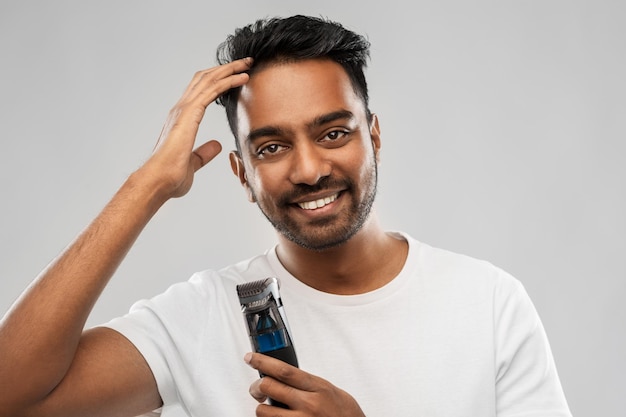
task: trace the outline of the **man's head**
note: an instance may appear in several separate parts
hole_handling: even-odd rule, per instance
[[[229,58],[221,58],[222,62],[243,57],[253,57],[254,61],[248,82],[240,88],[231,91],[222,97],[237,145],[237,151],[230,154],[231,166],[247,192],[250,201],[256,203],[284,240],[306,249],[323,250],[342,245],[364,228],[368,221],[376,190],[378,153],[381,146],[377,119],[369,112],[367,89],[363,73],[369,44],[365,39],[336,24],[319,19],[297,16],[292,18],[263,21],[239,30],[219,50]]]
[[[273,64],[294,62],[311,59],[329,59],[341,65],[350,79],[356,94],[362,99],[369,119],[368,92],[364,71],[369,55],[369,43],[364,37],[346,29],[340,24],[319,18],[298,15],[292,17],[261,20],[239,29],[217,48],[217,61],[222,64],[241,58],[250,57],[254,59],[251,75],[258,69]],[[221,96],[217,102],[225,107],[229,124],[235,138],[238,150],[240,145],[237,139],[237,103],[240,89],[233,89]]]

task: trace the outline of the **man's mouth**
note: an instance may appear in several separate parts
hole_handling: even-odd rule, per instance
[[[335,201],[338,197],[339,193],[332,194],[334,195],[307,202],[297,203],[299,207],[305,210],[313,210],[318,209],[327,205]]]

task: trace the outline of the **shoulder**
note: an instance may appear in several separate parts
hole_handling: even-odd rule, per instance
[[[271,276],[271,270],[267,258],[267,254],[262,254],[254,257],[220,269],[208,269],[196,272],[188,280],[175,283],[169,287],[163,292],[149,299],[140,300],[132,306],[131,311],[147,308],[153,310],[173,310],[178,314],[185,310],[193,311],[199,308],[213,308],[224,304],[225,300],[230,300],[236,292],[236,285],[256,279],[260,276]]]
[[[504,292],[505,293],[519,291],[522,287],[521,283],[509,273],[489,261],[433,246],[419,241],[408,235],[402,234],[409,243],[410,247],[409,255],[415,272],[425,286],[434,291],[438,289],[449,294],[455,293],[464,294],[480,293],[486,296]]]
[[[272,276],[273,272],[268,259],[268,253],[264,253],[228,266],[218,269],[207,269],[194,273],[188,281],[179,283],[169,288],[167,292],[174,291],[181,291],[194,293],[202,298],[220,298],[225,292],[229,294],[234,291],[236,285],[265,277]]]
[[[270,251],[225,267],[220,269],[210,269],[198,272],[193,275],[189,281],[193,285],[199,288],[221,286],[225,284],[232,285],[236,285],[270,276],[274,273],[269,260],[269,254],[272,250]]]

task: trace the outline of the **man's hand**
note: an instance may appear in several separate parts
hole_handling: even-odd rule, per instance
[[[221,150],[221,145],[216,141],[209,141],[194,149],[194,145],[199,126],[208,105],[229,89],[241,86],[247,82],[249,78],[248,74],[243,72],[249,69],[252,63],[252,58],[244,58],[224,65],[197,72],[180,99],[172,109],[159,137],[152,156],[138,172],[147,177],[165,199],[183,196],[188,192],[192,184],[194,173],[214,158]]]
[[[351,417],[364,417],[363,413],[355,399],[346,392],[340,389],[323,379],[310,374],[279,360],[257,353],[248,353],[244,359],[251,367],[259,371],[265,376],[251,384],[250,393],[258,402],[263,403],[268,397],[287,405],[289,410],[280,409],[266,404],[260,404],[257,408],[256,415],[260,417],[280,415],[284,416]]]

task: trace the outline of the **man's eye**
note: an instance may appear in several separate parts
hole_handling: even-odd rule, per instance
[[[339,130],[335,130],[337,131],[332,131],[327,134],[326,137],[327,138],[334,141],[335,140],[339,139],[344,136],[348,134],[348,132]]]
[[[257,154],[260,156],[269,155],[274,154],[281,150],[281,146],[277,144],[272,144],[265,146],[258,150]]]

